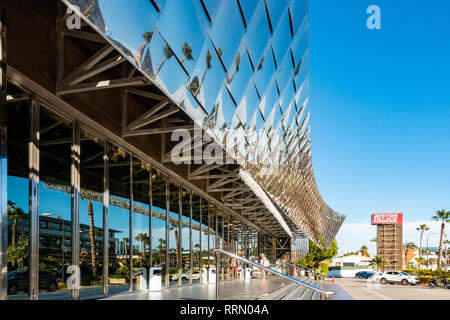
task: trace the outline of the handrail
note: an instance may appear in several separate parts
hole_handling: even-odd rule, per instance
[[[325,279],[327,278],[323,276],[315,273],[315,272],[312,271],[312,269],[298,264],[296,265],[308,271],[315,276],[319,277],[323,279]]]
[[[334,295],[337,293],[334,291],[327,291],[311,285],[298,279],[269,268],[262,265],[232,253],[226,251],[222,249],[215,248],[211,250],[216,252],[218,258],[218,254],[223,254],[237,260],[244,262],[245,264],[249,264],[259,268],[275,275],[293,282],[299,285],[301,285],[321,294],[322,294],[328,297],[330,295]],[[216,278],[216,287],[218,282]]]

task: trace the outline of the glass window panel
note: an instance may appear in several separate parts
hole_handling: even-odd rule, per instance
[[[270,29],[265,8],[265,4],[264,1],[259,1],[258,6],[250,12],[246,12],[251,9],[248,7],[252,5],[256,6],[257,1],[251,1],[245,0],[240,2],[243,8],[244,16],[252,14],[251,19],[246,17],[248,27],[247,32],[245,38],[245,42],[247,47],[254,66],[256,67],[259,62],[260,62],[263,55],[264,51],[268,44],[268,40],[270,39]]]
[[[170,182],[169,190],[170,194],[170,198],[169,233],[168,245],[169,253],[169,267],[170,285],[178,285],[178,278],[174,278],[174,276],[179,274],[178,266],[180,265],[180,254],[179,256],[180,243],[179,238],[180,240],[179,226],[180,222],[179,217],[179,190],[180,186],[176,183]]]
[[[287,8],[287,0],[266,0],[267,7],[271,21],[273,29],[275,30],[278,25],[281,18],[284,12]],[[304,0],[298,0],[295,2],[301,2]]]
[[[133,229],[133,239],[134,243],[133,248],[133,266],[136,272],[139,272],[142,268],[144,272],[150,265],[149,246],[149,216],[150,194],[150,165],[136,158],[133,158]],[[140,290],[140,288],[147,288],[147,284],[140,284],[141,277],[136,277],[133,290]]]
[[[70,297],[70,292],[64,284],[68,277],[66,273],[67,268],[71,263],[71,252],[67,252],[63,244],[66,238],[70,239],[71,235],[61,231],[57,231],[50,225],[59,224],[71,224],[71,164],[72,124],[41,106],[39,118],[40,126],[40,152],[39,213],[39,220],[46,223],[45,228],[39,228],[39,270],[47,273],[48,277],[39,279],[39,299],[62,299]]]
[[[109,225],[110,231],[114,233],[111,238],[114,239],[114,245],[110,248],[109,257],[109,293],[112,294],[129,291],[130,255],[130,227],[129,223],[130,213],[130,167],[131,155],[124,150],[111,144],[109,154],[109,183],[110,193],[109,216]]]
[[[295,34],[298,29],[299,29],[301,24],[305,22],[305,20],[308,20],[308,1],[306,0],[289,0],[289,8],[291,12],[292,21],[294,33]]]
[[[245,19],[248,25],[252,18],[255,13],[255,9],[259,3],[260,6],[262,2],[264,5],[264,1],[258,0],[238,0],[242,9]],[[264,16],[265,18],[266,14],[264,11]]]
[[[208,26],[200,1],[168,1],[161,15],[158,20],[157,25],[159,31],[168,44],[170,46],[180,62],[191,76],[193,72],[197,61],[199,59]]]
[[[81,166],[80,175],[80,183],[81,187],[80,198],[80,210],[79,214],[80,220],[80,268],[81,276],[80,280],[81,288],[79,297],[102,294],[103,254],[103,186],[104,162],[104,142],[85,131],[82,129],[80,137],[81,144],[80,145],[81,154],[80,159]]]
[[[245,47],[243,43],[242,43],[234,59],[233,65],[228,69],[226,80],[226,84],[233,97],[235,101],[240,101],[246,87],[249,82],[251,75],[252,77],[253,72],[247,52]]]
[[[254,82],[259,93],[261,95],[264,93],[271,79],[276,71],[272,50],[270,43],[266,48],[263,56],[259,62],[255,66]]]
[[[286,54],[278,68],[278,70],[276,75],[276,79],[278,87],[282,93],[282,97],[288,101],[289,101],[295,93],[292,91],[290,93],[291,97],[286,97],[286,89],[293,90],[292,75],[294,72],[290,50],[287,50]]]
[[[277,63],[279,66],[288,49],[292,38],[290,28],[289,15],[289,11],[286,9],[277,27],[274,27],[274,34],[271,41]]]
[[[188,271],[190,271],[191,266],[190,243],[190,210],[191,206],[190,201],[190,197],[191,193],[187,190],[183,188],[182,191],[182,215],[181,242],[182,264],[182,271],[184,276]],[[189,283],[190,275],[182,277],[183,283]]]
[[[204,268],[209,266],[208,261],[209,251],[210,247],[209,234],[209,204],[205,199],[201,198],[201,203],[202,225],[202,230],[201,234],[202,248],[201,246],[202,254],[202,267]]]
[[[235,57],[242,38],[243,37],[244,27],[237,1],[221,1],[221,2],[214,20],[210,35],[216,49],[222,52],[221,57],[224,65],[228,70],[232,64]]]
[[[146,67],[143,66],[145,58],[149,50],[149,43],[155,29],[155,24],[157,17],[157,13],[149,1],[145,0],[126,1],[118,0],[98,1],[87,1],[69,0],[70,3],[80,7],[81,13],[96,26],[98,30],[106,35],[113,45],[138,66],[147,69],[151,67],[151,63],[147,63]],[[147,70],[151,74],[152,70]],[[127,20],[126,24],[122,23]]]
[[[167,178],[165,174],[154,168],[152,168],[152,264],[153,266],[162,268],[162,280],[165,281],[166,243],[165,227],[166,213],[166,182]]]
[[[30,104],[29,95],[24,92],[20,89],[8,83],[8,90],[7,94],[10,98],[7,102],[7,120],[8,130],[7,141],[8,167],[7,186],[8,194],[7,247],[8,262],[7,269],[8,300],[24,300],[28,299],[29,275],[28,271],[29,259],[29,189],[28,146],[30,139]]]
[[[294,72],[294,79],[296,87],[299,88],[302,86],[304,86],[309,89],[309,64],[307,63],[301,63],[299,68]],[[308,49],[302,59],[302,61],[308,62],[309,58],[309,51]],[[306,92],[309,94],[309,91]]]
[[[215,20],[215,16],[220,3],[220,0],[202,0],[205,6],[209,16],[213,22]]]
[[[275,80],[274,76],[270,82],[269,86],[265,92],[261,97],[261,101],[259,107],[260,110],[263,116],[266,121],[269,114],[273,109],[273,108],[278,101],[279,98]]]
[[[197,194],[193,194],[192,202],[193,218],[192,225],[193,223],[192,233],[192,237],[193,259],[192,263],[193,265],[193,271],[200,272],[200,249],[201,251],[200,244],[201,231],[200,212],[200,198]],[[201,279],[193,278],[193,282],[198,282]]]
[[[152,38],[150,45],[151,49],[150,56],[154,66],[154,70],[153,79],[164,93],[168,94],[175,103],[179,105],[182,103],[185,98],[185,87],[188,86],[188,77],[174,56],[174,52],[176,49],[169,46],[159,34],[160,33],[155,33]]]
[[[297,69],[300,64],[301,60],[308,49],[309,47],[309,26],[307,22],[307,20],[305,20],[294,35],[294,37],[292,41],[292,51],[294,58],[295,65],[296,69]]]
[[[226,77],[220,61],[210,41],[206,41],[203,47],[199,58],[196,62],[196,66],[191,76],[189,88],[192,94],[199,102],[208,113],[212,110],[218,94],[221,88],[222,83],[224,82]]]
[[[238,106],[237,115],[241,121],[247,129],[254,113],[257,109],[260,102],[253,81],[249,81],[246,88],[243,96]]]

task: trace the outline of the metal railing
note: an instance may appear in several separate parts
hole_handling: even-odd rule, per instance
[[[297,264],[297,267],[300,267],[307,271],[313,275],[322,279],[323,279],[323,281],[327,278],[314,272],[313,273],[313,269]]]
[[[334,295],[337,293],[334,291],[327,291],[302,281],[294,277],[285,274],[252,261],[237,255],[226,251],[225,250],[216,248],[211,250],[216,253],[216,272],[217,272],[219,264],[220,255],[222,254],[234,259],[261,269],[273,274],[279,277],[286,279],[299,285],[303,286],[316,292],[326,296],[327,300],[329,295]],[[216,299],[219,300],[219,281],[216,275]]]

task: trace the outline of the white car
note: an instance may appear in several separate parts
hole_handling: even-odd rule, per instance
[[[383,274],[382,272],[376,272],[372,275],[367,279],[373,282],[380,282]]]
[[[184,271],[186,272],[182,273],[182,280],[189,280],[191,277],[193,281],[194,280],[199,280],[200,278],[200,272],[198,271],[193,271],[191,276],[191,272],[189,271]],[[178,280],[178,274],[176,274],[171,277],[172,282]]]
[[[407,284],[416,285],[419,283],[419,279],[415,276],[412,276],[406,272],[402,271],[387,271],[389,272],[384,272],[380,277],[380,281],[382,284],[391,283],[389,284],[399,283],[403,285],[409,285]]]

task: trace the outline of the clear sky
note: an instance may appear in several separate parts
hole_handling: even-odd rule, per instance
[[[368,245],[371,253],[375,253],[374,244],[368,241],[376,235],[375,227],[370,226],[370,214],[374,212],[403,212],[405,224],[404,239],[418,243],[418,233],[415,228],[421,220],[433,227],[433,232],[439,232],[438,224],[430,219],[438,209],[450,209],[450,23],[450,2],[441,0],[419,1],[381,0],[350,0],[344,1],[310,0],[311,115],[311,128],[313,159],[318,186],[325,200],[333,209],[346,215],[347,219],[337,238],[341,253],[359,249],[362,244]],[[372,3],[381,7],[381,30],[369,30],[366,25],[367,15],[366,10]],[[430,236],[430,243],[437,243],[438,236]]]

